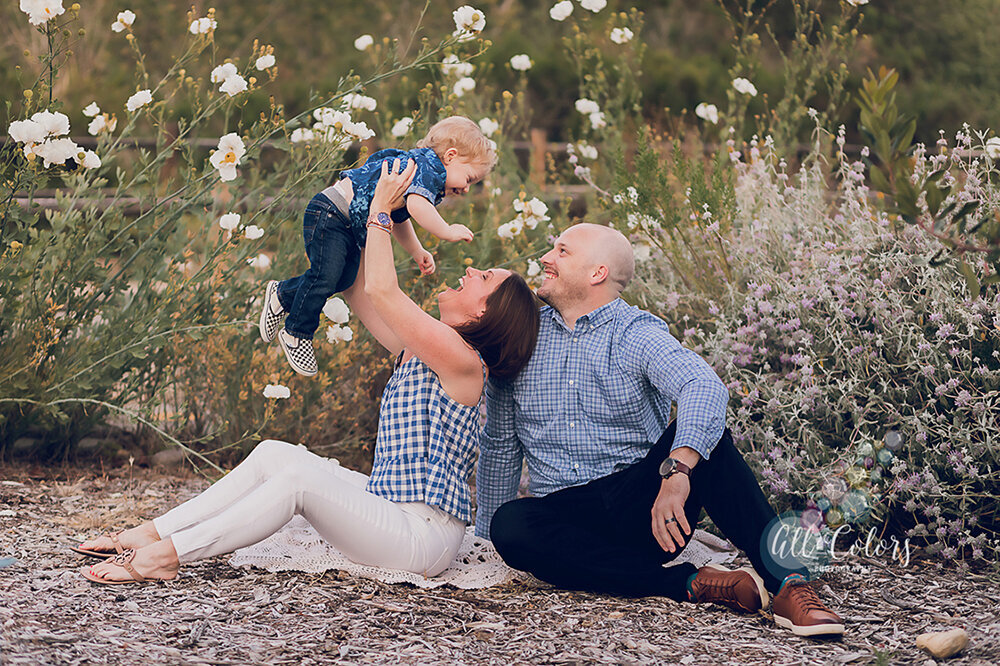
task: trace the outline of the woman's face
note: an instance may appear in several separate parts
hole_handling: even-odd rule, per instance
[[[442,321],[454,327],[476,319],[483,315],[485,311],[486,300],[501,283],[511,275],[511,271],[500,268],[481,270],[469,267],[461,278],[457,289],[448,288],[437,297]]]

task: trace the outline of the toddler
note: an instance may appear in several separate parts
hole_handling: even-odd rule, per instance
[[[403,207],[392,212],[391,219],[378,221],[392,227],[392,235],[417,263],[422,274],[434,273],[434,257],[421,246],[409,218],[435,236],[446,241],[471,241],[474,235],[466,226],[446,223],[436,209],[447,194],[464,194],[493,168],[497,158],[491,143],[472,120],[458,115],[438,121],[412,151],[385,149],[372,154],[363,166],[344,171],[340,180],[313,197],[306,208],[303,219],[303,235],[310,268],[302,275],[282,281],[268,281],[258,325],[261,337],[267,343],[277,337],[291,367],[299,374],[312,377],[318,371],[311,340],[319,325],[319,316],[328,298],[335,293],[347,290],[355,282],[365,245],[370,205],[383,161],[400,159],[401,169],[411,159],[418,164]]]

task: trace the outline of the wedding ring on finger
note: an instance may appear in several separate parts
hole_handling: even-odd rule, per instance
[[[676,520],[674,517],[673,517],[671,517],[664,520],[665,525],[666,524],[669,524],[677,521]]]

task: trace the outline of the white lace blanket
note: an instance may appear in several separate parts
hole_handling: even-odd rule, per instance
[[[471,524],[467,529],[462,545],[452,565],[438,576],[430,578],[408,572],[363,565],[351,561],[327,542],[301,516],[296,516],[279,531],[264,541],[236,551],[230,559],[230,564],[235,567],[254,566],[273,572],[290,570],[319,573],[334,569],[346,571],[355,575],[388,583],[409,583],[421,588],[432,588],[447,585],[462,589],[481,589],[515,580],[532,583],[539,582],[527,573],[512,569],[504,563],[488,541],[475,536]],[[666,566],[689,562],[699,567],[709,563],[724,564],[732,561],[737,554],[730,543],[702,530],[696,530],[691,541],[680,556]]]

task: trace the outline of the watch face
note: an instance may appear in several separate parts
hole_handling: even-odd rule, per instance
[[[672,458],[667,457],[661,464],[659,468],[659,472],[661,476],[666,477],[673,473],[676,468],[676,461]]]
[[[377,220],[381,223],[391,225],[392,223],[390,216],[387,213],[381,212],[377,216]]]

